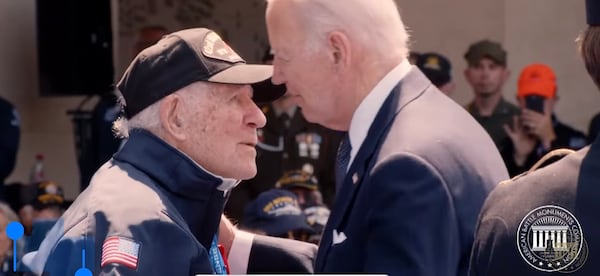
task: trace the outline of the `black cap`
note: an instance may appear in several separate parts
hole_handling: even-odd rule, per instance
[[[129,66],[117,86],[125,100],[125,116],[130,118],[162,98],[192,83],[199,81],[228,84],[254,84],[254,101],[260,103],[275,100],[285,93],[285,86],[275,86],[271,84],[272,66],[268,65],[249,65],[218,36],[214,31],[203,28],[194,28],[175,32],[165,36],[158,42],[139,53]]]
[[[600,1],[598,0],[586,0],[586,5],[587,21],[588,25],[593,26],[600,26]]]
[[[418,67],[427,77],[435,86],[439,87],[451,81],[451,64],[447,58],[440,54],[431,52],[422,54],[418,59],[416,64]]]

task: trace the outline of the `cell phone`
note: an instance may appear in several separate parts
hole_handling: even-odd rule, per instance
[[[535,95],[525,96],[525,104],[527,109],[540,113],[544,114],[544,105],[545,97]]]

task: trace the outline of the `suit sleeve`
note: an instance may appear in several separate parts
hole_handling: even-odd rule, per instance
[[[456,213],[451,196],[442,178],[433,167],[419,157],[408,154],[403,154],[387,158],[374,168],[370,184],[365,182],[373,198],[373,204],[368,217],[368,228],[365,266],[364,271],[394,275],[436,275],[455,275],[457,270],[460,257],[459,237]]]
[[[312,274],[314,270],[314,262],[317,252],[317,248],[314,244],[288,239],[278,238],[261,235],[255,235],[249,257],[247,273],[252,274],[281,273],[307,273]]]

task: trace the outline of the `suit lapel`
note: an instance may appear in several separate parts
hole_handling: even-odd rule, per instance
[[[373,158],[383,142],[396,115],[401,111],[403,107],[419,97],[431,83],[418,69],[413,68],[405,77],[402,81],[398,83],[388,96],[379,110],[373,122],[370,127],[366,137],[352,163],[343,181],[339,192],[336,196],[334,205],[326,227],[323,234],[316,263],[316,271],[323,271],[325,258],[332,244],[332,239],[333,231],[343,231],[344,223],[352,208],[350,206],[354,200],[365,176],[369,169],[374,165]]]

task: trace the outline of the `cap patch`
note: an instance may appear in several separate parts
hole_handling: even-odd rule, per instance
[[[425,62],[426,63],[422,66],[425,68],[428,68],[434,70],[441,70],[439,58],[435,56],[429,56]]]
[[[237,54],[233,51],[231,47],[224,42],[220,37],[220,36],[213,32],[209,32],[206,36],[203,42],[202,52],[205,56],[216,59],[232,63],[241,62],[245,61]]]

